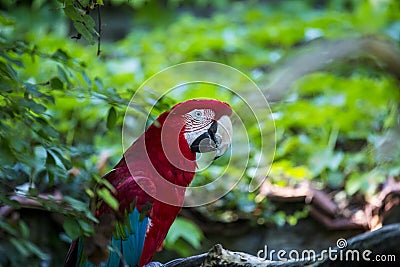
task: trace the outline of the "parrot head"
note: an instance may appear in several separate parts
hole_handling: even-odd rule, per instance
[[[228,149],[231,143],[232,133],[232,124],[230,118],[232,111],[228,104],[217,100],[205,99],[196,99],[183,102],[176,105],[172,108],[170,114],[174,117],[180,118],[181,128],[180,126],[181,135],[186,141],[192,153],[202,153],[215,151],[215,159],[223,155]]]
[[[151,175],[153,180],[160,178],[158,188],[165,180],[177,185],[184,186],[188,186],[192,180],[197,167],[197,153],[215,152],[214,159],[219,157],[227,151],[231,143],[232,135],[232,124],[230,118],[232,111],[231,107],[226,103],[217,100],[209,99],[193,99],[179,103],[163,113],[153,122],[142,136],[128,149],[124,155],[125,160],[122,164],[127,164],[132,173],[137,173],[140,165],[138,162],[147,162],[151,163],[152,168],[146,168],[146,171],[155,170]],[[143,151],[146,153],[138,153],[138,151]],[[146,167],[151,165],[146,163]]]

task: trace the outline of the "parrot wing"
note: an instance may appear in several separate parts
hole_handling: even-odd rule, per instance
[[[128,169],[124,167],[114,169],[104,176],[114,187],[113,195],[119,201],[119,208],[118,212],[113,211],[103,200],[99,200],[96,215],[100,222],[96,227],[94,236],[85,240],[81,239],[73,242],[70,250],[71,260],[66,262],[74,262],[77,264],[65,266],[100,266],[115,267],[127,265],[130,266],[138,266],[140,258],[142,254],[144,243],[150,220],[150,214],[153,206],[154,200],[151,196],[155,193],[155,187],[151,179],[140,173],[133,178]],[[107,246],[111,238],[110,250],[108,253]]]
[[[151,196],[155,193],[155,188],[151,179],[144,176],[130,176],[115,187],[116,191],[116,198],[119,202],[120,208],[120,215],[122,215],[122,220],[117,220],[116,225],[116,229],[112,238],[112,250],[106,266],[120,266],[120,262],[123,259],[125,265],[132,266],[137,266],[141,257],[144,245],[147,230],[148,230],[150,219],[150,213],[152,209],[154,200]]]

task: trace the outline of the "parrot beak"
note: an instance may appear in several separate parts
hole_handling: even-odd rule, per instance
[[[232,124],[230,118],[225,115],[218,120],[213,122],[208,130],[196,138],[190,147],[192,152],[202,153],[207,152],[216,151],[215,158],[216,159],[224,154],[228,149],[231,143],[232,137]]]
[[[216,154],[214,159],[216,159],[224,154],[228,149],[231,144],[233,130],[232,129],[232,124],[230,118],[227,116],[223,116],[217,121],[218,125],[216,133],[214,135],[214,140],[216,144]]]

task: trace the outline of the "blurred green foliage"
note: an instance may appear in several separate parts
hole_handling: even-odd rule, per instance
[[[178,217],[174,222],[170,229],[170,230],[164,244],[166,248],[173,250],[178,254],[184,257],[192,256],[193,249],[200,249],[201,245],[200,242],[204,237],[200,229],[194,224],[190,221],[186,219]]]
[[[108,191],[92,192],[93,184],[100,181],[102,173],[97,166],[100,153],[106,151],[111,155],[110,168],[122,155],[121,128],[125,109],[132,95],[145,79],[171,65],[187,61],[206,60],[221,62],[241,70],[257,82],[283,58],[290,56],[293,50],[316,39],[333,39],[376,34],[400,42],[400,3],[396,0],[274,1],[176,1],[117,0],[109,1],[51,1],[37,0],[23,4],[10,0],[2,3],[0,13],[0,202],[18,209],[23,207],[11,198],[17,194],[41,202],[45,209],[65,215],[63,240],[70,240],[82,235],[90,235],[95,221],[87,205],[88,199],[97,192],[111,205],[117,205]],[[277,149],[274,163],[268,177],[274,183],[282,186],[295,183],[303,179],[312,179],[322,188],[343,191],[350,197],[356,194],[364,197],[372,195],[387,176],[398,176],[400,172],[398,135],[392,129],[398,127],[399,83],[395,78],[363,61],[335,66],[329,70],[307,75],[293,84],[292,92],[283,102],[270,104],[277,129]],[[249,193],[246,182],[251,178],[248,171],[244,182],[214,204],[200,209],[212,219],[227,222],[247,217],[253,223],[295,224],[299,218],[307,216],[307,210],[286,214],[256,192]],[[22,220],[1,219],[0,224],[0,265],[33,265],[39,261],[49,261],[49,255],[42,252],[50,249],[31,242],[29,226]],[[129,34],[119,40],[102,40],[100,58],[95,47],[100,32],[97,23],[99,10],[104,13],[129,9],[131,15],[124,18]],[[183,255],[190,255],[187,243],[197,248],[203,235],[189,222],[178,219],[166,241],[167,248],[173,248]],[[212,169],[198,176],[195,182],[200,184],[213,179],[213,174],[227,162],[222,157]],[[40,194],[52,193],[57,190],[62,191],[63,199],[42,199]],[[178,99],[169,99],[154,109],[154,117]],[[391,150],[382,155],[376,148],[389,138]],[[150,105],[156,101],[149,90],[143,101],[143,105]],[[207,90],[201,87],[187,92],[185,97],[195,97],[199,90]],[[102,33],[106,32],[113,22],[103,20]],[[227,93],[217,94],[219,98],[229,100],[232,96]],[[250,165],[256,161],[257,155],[251,154]],[[257,147],[259,140],[253,138],[253,145]],[[52,258],[63,257],[64,251]]]

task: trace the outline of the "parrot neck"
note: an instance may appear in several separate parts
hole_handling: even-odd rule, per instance
[[[177,120],[173,122],[168,120],[165,124],[165,119],[168,113],[164,113],[157,118],[157,122],[152,124],[146,131],[145,136],[146,149],[150,157],[151,162],[159,174],[169,181],[177,185],[186,187],[190,184],[194,177],[195,171],[197,167],[196,160],[196,154],[191,151],[183,133],[183,118],[181,122]]]
[[[196,161],[196,154],[191,151],[189,145],[184,136],[183,131],[184,120],[180,121],[180,117],[175,117],[166,121],[167,111],[158,117],[156,122],[149,126],[143,135],[140,136],[124,154],[124,158],[115,167],[128,167],[131,177],[144,175],[151,178],[156,182],[158,187],[164,187],[168,190],[172,190],[165,181],[179,186],[180,190],[184,190],[193,180],[197,166]],[[178,201],[177,205],[180,205],[183,199]],[[184,195],[184,191],[178,194]]]

